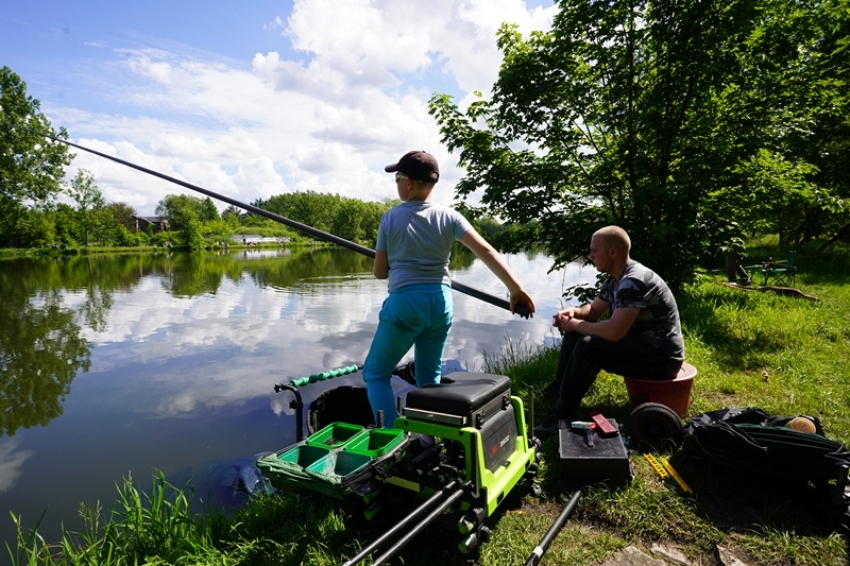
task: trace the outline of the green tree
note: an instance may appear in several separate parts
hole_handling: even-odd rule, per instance
[[[80,169],[68,188],[68,193],[77,204],[77,211],[79,223],[83,230],[85,247],[89,246],[92,232],[102,227],[107,219],[111,214],[106,208],[105,200],[101,192],[97,187],[93,175],[85,169]]]
[[[385,212],[394,206],[394,202],[388,200],[380,203],[376,202],[365,202],[362,214],[361,225],[363,229],[363,240],[374,245],[377,239],[377,234],[381,218]]]
[[[233,234],[234,227],[223,218],[220,218],[215,220],[202,223],[202,232],[208,237],[227,237]]]
[[[135,230],[135,223],[132,218],[136,215],[136,210],[131,206],[122,202],[112,202],[106,204],[106,207],[110,212],[116,224],[123,226],[129,230]]]
[[[276,213],[282,216],[302,223],[320,230],[330,232],[342,198],[337,195],[333,195],[307,191],[308,192],[288,193],[275,196],[265,201],[260,201],[259,207]]]
[[[242,223],[246,213],[241,209],[233,205],[229,205],[222,213],[222,219],[233,229],[238,228]]]
[[[199,215],[199,220],[202,222],[210,222],[221,219],[220,218],[218,211],[214,203],[210,197],[202,198],[201,209]]]
[[[139,245],[140,241],[136,234],[132,233],[122,224],[118,224],[115,230],[113,240],[116,245],[124,247],[133,247]]]
[[[82,229],[78,221],[78,216],[75,210],[70,205],[63,203],[59,203],[55,208],[52,214],[54,221],[56,238],[56,242],[62,245],[69,247],[77,246],[84,236]]]
[[[34,208],[28,208],[20,211],[16,218],[11,233],[7,234],[9,245],[16,247],[47,247],[56,240],[56,228],[51,211]]]
[[[818,27],[821,36],[809,55],[806,70],[809,75],[807,95],[814,113],[811,127],[792,131],[789,135],[788,151],[801,156],[816,169],[805,178],[812,183],[817,198],[794,210],[793,218],[797,221],[796,230],[789,230],[784,233],[792,243],[808,241],[821,234],[833,236],[835,241],[850,234],[850,208],[842,204],[850,201],[850,97],[846,94],[850,79],[850,9],[846,0],[830,0],[822,3],[819,10]]]
[[[505,57],[490,100],[480,97],[462,112],[446,95],[435,94],[429,103],[445,142],[468,172],[456,188],[461,199],[483,189],[483,209],[521,228],[514,235],[525,243],[544,242],[560,265],[586,253],[591,233],[607,223],[624,227],[636,242],[634,256],[657,270],[674,288],[688,280],[701,259],[714,254],[735,233],[756,228],[766,217],[740,207],[767,184],[773,202],[786,203],[815,196],[804,184],[787,181],[785,174],[809,173],[800,155],[787,151],[790,133],[808,129],[817,110],[808,96],[819,81],[837,97],[837,86],[828,86],[829,68],[814,76],[811,59],[826,31],[834,26],[837,13],[812,0],[790,3],[786,1],[710,0],[599,2],[592,0],[562,0],[551,31],[523,38],[515,26],[503,25],[497,39]],[[768,164],[781,166],[759,176],[763,186],[753,183],[753,173]],[[794,198],[775,194],[793,190]]]
[[[364,240],[365,234],[363,223],[365,205],[361,201],[353,199],[345,199],[336,208],[336,213],[333,222],[332,229],[334,234],[349,241],[360,242]]]
[[[54,131],[49,121],[40,110],[40,102],[27,94],[25,81],[5,66],[0,69],[0,108],[2,116],[0,123],[0,245],[15,244],[10,240],[16,232],[15,225],[28,208],[46,206],[61,189],[61,182],[64,176],[64,167],[70,164],[72,156],[64,144],[48,142],[40,133],[66,139],[68,134],[62,127],[59,132]]]
[[[301,193],[290,193],[277,195],[265,201],[261,200],[251,204],[290,219],[353,241],[375,243],[377,232],[382,214],[396,203],[389,201],[379,203],[362,201],[330,194],[325,194],[309,191]]]
[[[167,219],[171,230],[181,231],[186,229],[187,223],[190,217],[199,222],[206,222],[219,219],[216,207],[209,197],[203,199],[187,195],[168,195],[159,202],[156,209],[156,214]]]
[[[194,210],[188,209],[185,212],[183,228],[181,231],[182,239],[192,252],[202,252],[205,248],[205,242],[203,234],[203,226]]]

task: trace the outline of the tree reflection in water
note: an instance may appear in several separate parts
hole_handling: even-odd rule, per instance
[[[87,371],[90,364],[90,346],[81,335],[76,313],[64,307],[59,293],[48,291],[39,296],[26,292],[23,286],[5,279],[0,286],[4,293],[0,311],[0,434],[11,436],[21,427],[45,426],[53,419],[62,414],[62,403],[69,392],[71,383],[80,370]]]

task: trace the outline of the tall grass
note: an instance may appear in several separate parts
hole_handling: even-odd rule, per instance
[[[17,549],[14,553],[7,543],[7,552],[13,565],[24,564],[64,565],[149,564],[148,557],[157,557],[167,563],[179,564],[198,547],[206,544],[203,521],[189,513],[190,495],[168,483],[161,472],[156,472],[150,493],[144,493],[133,484],[131,477],[126,478],[119,488],[116,503],[106,517],[99,503],[93,506],[81,505],[80,511],[85,527],[83,532],[65,532],[60,543],[47,543],[36,531],[26,532],[21,526],[20,517],[12,516],[18,528]]]

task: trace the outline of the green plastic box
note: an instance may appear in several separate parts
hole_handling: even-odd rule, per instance
[[[377,458],[386,454],[391,451],[404,440],[404,431],[397,429],[369,429],[351,440],[345,447],[346,451],[367,455],[372,458]]]
[[[331,449],[321,446],[312,446],[305,444],[299,444],[287,450],[278,456],[278,460],[296,463],[303,468],[306,468],[331,454]]]
[[[320,446],[332,449],[340,448],[359,433],[365,430],[363,426],[344,423],[333,423],[310,435],[306,440],[307,444],[313,446]]]
[[[329,477],[338,476],[342,478],[354,473],[370,463],[372,459],[370,456],[347,451],[338,450],[331,453],[310,465],[305,469]]]

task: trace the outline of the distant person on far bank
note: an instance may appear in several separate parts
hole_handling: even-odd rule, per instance
[[[431,201],[432,192],[439,179],[439,168],[435,157],[424,151],[409,151],[397,162],[385,167],[385,172],[394,173],[397,192],[401,203],[385,213],[380,222],[377,239],[374,275],[379,279],[388,279],[388,295],[380,311],[378,327],[362,370],[370,403],[377,423],[379,410],[383,412],[385,427],[392,427],[397,415],[395,397],[391,383],[392,371],[413,345],[416,386],[434,385],[440,383],[442,359],[453,318],[453,305],[451,283],[448,268],[453,240],[458,240],[475,254],[509,289],[511,311],[516,312],[516,305],[524,305],[532,316],[535,310],[534,303],[499,253],[479,234],[462,215],[453,209]]]
[[[667,285],[656,273],[630,257],[631,240],[625,230],[617,226],[607,226],[593,233],[590,245],[590,259],[598,271],[608,275],[595,299],[589,304],[565,309],[554,315],[554,326],[561,330],[563,337],[555,380],[543,391],[558,396],[556,408],[534,431],[535,436],[543,438],[557,432],[559,419],[575,420],[582,399],[601,370],[620,375],[649,380],[672,380],[677,376],[685,355],[678,308],[674,297]]]

